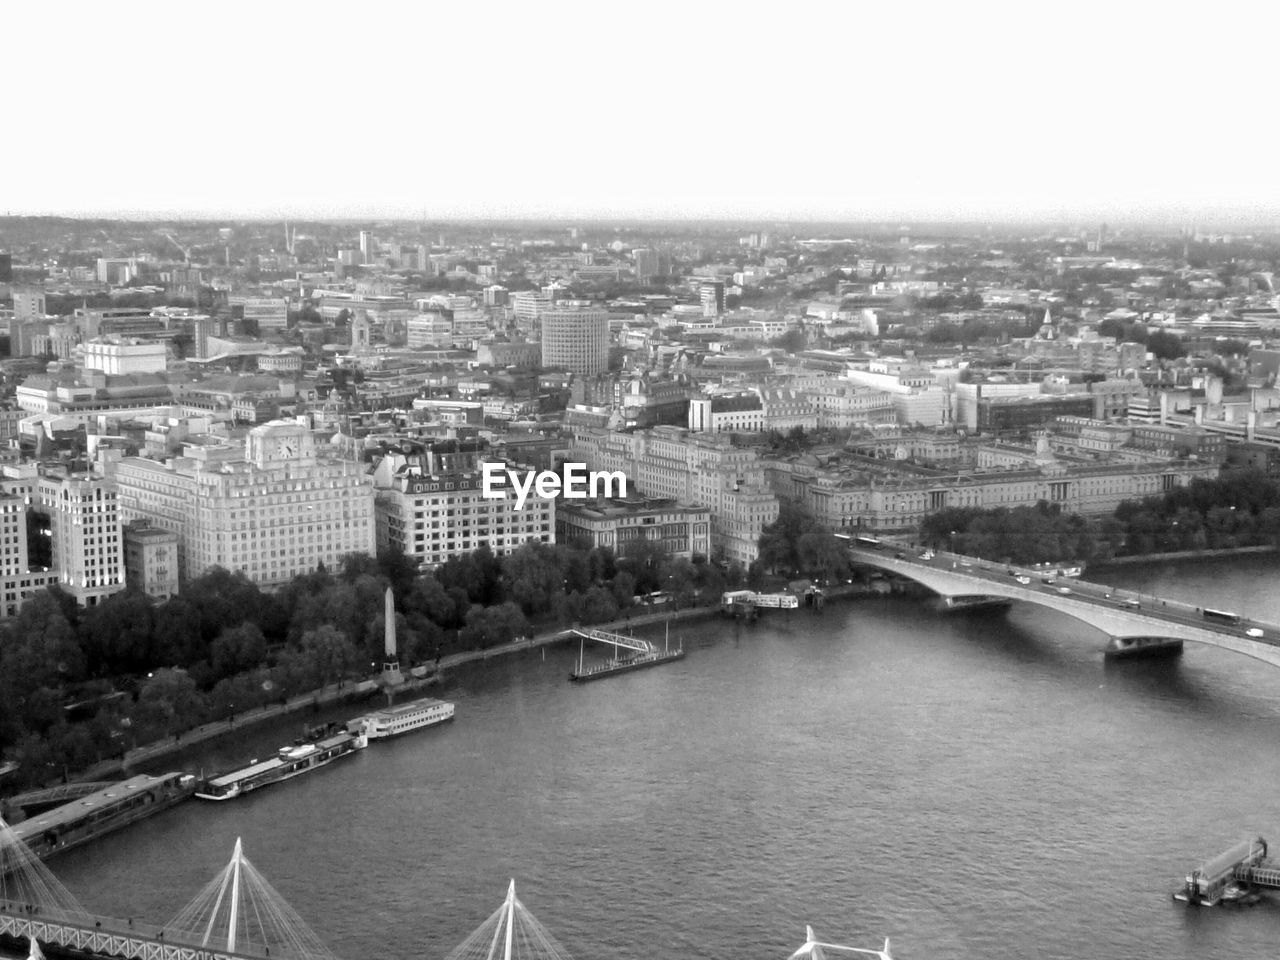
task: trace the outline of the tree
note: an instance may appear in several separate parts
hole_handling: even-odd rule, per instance
[[[416,579],[405,601],[405,609],[421,614],[436,624],[445,627],[454,625],[456,610],[455,603],[439,580],[433,575],[428,573]]]
[[[562,558],[551,546],[537,541],[531,541],[522,545],[505,558],[503,565],[503,577],[505,581],[505,595],[515,602],[526,615],[534,616],[551,610],[555,597],[564,594],[564,574],[561,562]]]
[[[204,698],[198,690],[194,681],[185,670],[165,668],[155,671],[140,688],[134,722],[148,732],[168,736],[196,725],[203,717],[205,710]]]
[[[266,653],[266,641],[260,628],[255,624],[246,622],[223,630],[214,641],[210,648],[211,666],[216,677],[226,677],[258,667],[263,663]]]
[[[607,588],[600,586],[593,586],[586,593],[584,597],[581,618],[583,623],[596,623],[605,622],[616,618],[618,611],[618,605],[613,595]]]
[[[298,650],[313,667],[316,686],[324,686],[343,678],[360,664],[362,659],[357,648],[347,635],[329,624],[325,624],[302,634]]]
[[[1174,360],[1186,356],[1186,350],[1181,340],[1174,334],[1164,331],[1157,331],[1150,334],[1147,343],[1147,348],[1157,360]]]
[[[801,352],[807,347],[807,338],[803,327],[793,327],[771,341],[770,345],[784,350],[792,354]]]
[[[474,604],[466,617],[466,624],[460,632],[459,639],[466,645],[481,648],[485,648],[509,642],[517,636],[528,634],[528,622],[515,603],[507,602],[498,606],[486,608]]]
[[[792,501],[782,500],[779,506],[779,513],[774,522],[763,528],[759,541],[759,562],[768,570],[790,574],[801,570],[802,562],[799,546],[802,537],[807,533],[823,531],[823,527],[805,507]]]

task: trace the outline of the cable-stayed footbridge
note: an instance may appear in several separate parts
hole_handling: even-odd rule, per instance
[[[893,960],[889,938],[885,939],[883,948],[878,950],[848,946],[821,941],[816,936],[812,926],[806,926],[806,942],[789,956],[788,960],[832,960],[841,956],[864,957],[873,957],[879,960]]]
[[[0,820],[0,944],[25,951],[36,941],[47,953],[138,960],[338,960],[247,859],[238,840],[230,863],[175,917],[165,925],[93,915],[78,902],[4,822]]]
[[[572,960],[571,955],[534,917],[516,897],[514,878],[509,883],[508,893],[501,906],[448,955],[447,960]]]
[[[45,960],[45,956],[95,960],[338,960],[245,856],[238,838],[230,862],[171,920],[164,926],[94,915],[77,902],[40,859],[0,819],[0,946],[27,954],[28,960]],[[517,898],[513,879],[503,903],[453,951],[445,960],[572,960],[572,956]],[[806,941],[788,960],[833,960],[842,955],[892,960],[888,938],[882,950],[857,948],[819,941],[809,927]]]

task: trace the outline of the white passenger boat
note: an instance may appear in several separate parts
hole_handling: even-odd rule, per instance
[[[362,716],[351,721],[348,729],[360,727],[366,730],[370,739],[388,738],[453,719],[455,707],[454,703],[433,698],[422,698]]]

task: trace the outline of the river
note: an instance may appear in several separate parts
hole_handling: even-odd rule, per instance
[[[824,612],[774,613],[749,627],[718,620],[680,626],[690,655],[680,662],[581,686],[566,681],[577,647],[528,652],[456,669],[438,693],[458,703],[455,722],[380,744],[315,774],[224,804],[189,803],[50,862],[86,907],[104,914],[167,921],[225,864],[239,836],[250,859],[340,957],[440,960],[499,906],[511,877],[526,907],[580,960],[689,956],[731,960],[784,958],[802,942],[806,922],[827,940],[868,947],[891,935],[897,958],[1258,958],[1275,956],[1280,940],[1280,896],[1253,909],[1189,909],[1169,899],[1176,882],[1199,860],[1257,834],[1280,840],[1280,671],[1249,658],[1191,644],[1177,661],[1106,663],[1101,634],[1055,612],[1020,604],[998,617],[942,616],[915,599],[892,597],[833,604]],[[1265,556],[1098,571],[1089,578],[1280,622],[1280,557]],[[292,725],[213,747],[191,764],[230,765],[265,753],[292,733]]]

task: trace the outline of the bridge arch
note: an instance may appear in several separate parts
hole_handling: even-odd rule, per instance
[[[852,561],[916,582],[943,596],[983,595],[1036,604],[1070,616],[1114,638],[1165,638],[1192,642],[1225,649],[1280,667],[1280,627],[1265,629],[1263,639],[1246,636],[1241,628],[1204,622],[1200,610],[1178,601],[1144,595],[1136,606],[1106,598],[1107,588],[1090,582],[1058,579],[1054,585],[1044,584],[1027,570],[1032,582],[1023,585],[1007,575],[1005,566],[974,558],[940,554],[929,560],[900,553],[851,547],[849,551]],[[1064,584],[1072,592],[1065,594],[1058,592]]]

